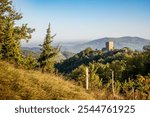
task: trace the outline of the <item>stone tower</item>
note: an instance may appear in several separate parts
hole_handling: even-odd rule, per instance
[[[111,51],[114,50],[114,42],[112,41],[108,41],[110,42],[106,42],[106,49],[107,51]]]

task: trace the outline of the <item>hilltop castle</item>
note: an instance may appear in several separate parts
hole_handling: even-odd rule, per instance
[[[106,43],[106,47],[101,50],[103,51],[110,51],[114,50],[114,42],[113,41],[109,41],[107,42]]]
[[[106,42],[106,49],[107,51],[111,51],[114,50],[114,42],[112,41],[108,41],[110,42]]]

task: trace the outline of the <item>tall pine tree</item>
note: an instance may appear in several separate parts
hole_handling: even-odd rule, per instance
[[[27,24],[20,26],[16,26],[15,22],[18,20],[22,19],[22,15],[14,10],[12,5],[12,1],[8,0],[0,0],[0,59],[8,60],[12,60],[18,63],[21,62],[22,58],[20,46],[20,43],[22,39],[26,39],[27,40],[31,38],[31,33],[35,30],[30,28],[29,27],[28,29]]]
[[[55,62],[55,58],[59,51],[59,50],[58,48],[54,48],[52,45],[52,39],[57,35],[51,36],[50,23],[47,30],[47,32],[46,37],[44,41],[43,45],[41,45],[42,47],[40,56],[38,60],[39,64],[40,64],[40,68],[41,68],[43,73],[46,72],[53,73],[55,69],[54,66]]]
[[[19,61],[19,60],[21,57],[20,47],[18,41],[15,40],[14,33],[14,29],[13,25],[14,27],[14,23],[15,22],[11,21],[11,19],[7,19],[7,23],[5,25],[5,29],[4,31],[5,35],[3,37],[2,52],[2,57],[8,60],[12,60]]]

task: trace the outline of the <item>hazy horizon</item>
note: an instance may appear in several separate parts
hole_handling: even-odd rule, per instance
[[[23,19],[16,24],[18,25],[24,23],[28,23],[28,26],[36,29],[31,40],[29,41],[29,45],[33,45],[35,44],[42,43],[45,37],[47,27],[49,22],[51,23],[52,34],[58,34],[54,39],[54,43],[75,42],[82,41],[88,41],[105,37],[121,37],[125,36],[140,37],[147,39],[150,39],[150,32],[149,34],[150,26],[150,0],[124,0],[126,1],[120,0],[13,0],[13,4],[15,7],[15,9],[23,14]]]
[[[108,38],[111,40],[112,39],[117,38],[115,39],[127,37],[134,38],[134,37],[143,39],[150,40],[150,39],[148,39],[140,37],[134,36],[135,37],[129,36],[124,36],[122,37],[105,37],[89,40],[81,40],[69,41],[55,42],[56,41],[52,42],[53,47],[54,46],[65,46],[63,47],[68,46],[73,46],[77,45],[84,44],[94,41],[101,39]],[[23,47],[30,47],[28,48],[32,47],[30,48],[35,47],[40,47],[40,45],[44,42],[38,43],[36,42],[28,43],[25,41],[23,41],[21,45]]]

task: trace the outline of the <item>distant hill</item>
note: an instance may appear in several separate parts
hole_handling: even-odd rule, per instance
[[[40,55],[40,53],[39,52],[35,52],[31,50],[27,49],[26,50],[22,50],[22,54],[27,57],[31,56],[37,59]]]
[[[67,58],[73,56],[74,54],[72,53],[77,53],[81,51],[87,49],[85,48],[91,47],[93,49],[98,49],[100,50],[106,46],[105,43],[111,40],[112,41],[114,41],[115,47],[116,49],[120,49],[124,47],[128,47],[133,50],[142,50],[143,46],[148,44],[149,42],[150,44],[150,40],[148,39],[141,38],[139,37],[134,37],[127,36],[118,38],[111,37],[107,37],[87,42],[75,43],[62,44],[61,50],[63,55]],[[34,52],[40,52],[40,47],[31,47],[33,48],[26,47],[22,47],[23,50],[30,50]],[[67,50],[67,55],[66,53]]]
[[[40,51],[41,53],[40,48],[41,47],[23,47],[21,48],[22,50],[22,54],[25,56],[30,56],[30,55],[35,58],[38,58],[40,55]],[[61,61],[62,60],[67,59],[73,56],[75,53],[74,53],[67,51],[63,51],[59,53],[58,56],[57,58],[56,56],[57,60],[57,61]]]
[[[75,55],[76,54],[68,51],[64,51],[62,52],[61,52],[63,56],[67,59]]]
[[[99,39],[98,39],[84,43],[72,46],[65,47],[65,45],[62,49],[76,53],[81,51],[85,49],[86,48],[91,47],[93,49],[103,49],[101,48],[105,47],[105,43],[110,40],[113,41],[114,41],[115,47],[115,48],[119,49],[124,47],[128,47],[134,50],[136,49],[137,50],[142,50],[143,46],[149,43],[150,43],[150,40],[138,37],[134,37],[126,36],[125,37],[115,38],[107,37]]]
[[[40,47],[21,47],[22,50],[27,50],[37,53],[37,52],[40,53]]]

